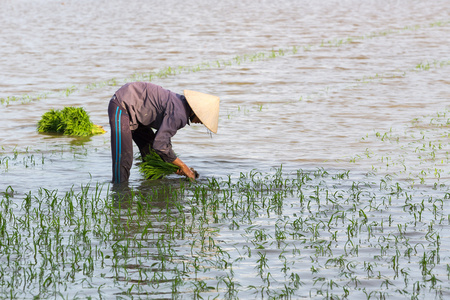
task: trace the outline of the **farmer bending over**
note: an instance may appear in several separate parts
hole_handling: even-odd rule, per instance
[[[184,95],[177,94],[154,84],[142,82],[126,83],[116,92],[109,102],[108,112],[111,129],[111,138],[113,183],[120,183],[128,181],[133,159],[133,149],[132,140],[136,143],[143,159],[149,152],[150,146],[166,162],[173,163],[181,169],[176,174],[184,175],[191,179],[195,179],[195,175],[191,169],[177,157],[172,149],[171,140],[178,130],[191,123],[202,123],[211,131],[216,133],[218,127],[219,101],[218,97],[184,89]]]

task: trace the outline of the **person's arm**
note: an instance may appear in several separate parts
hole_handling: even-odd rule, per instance
[[[178,157],[173,161],[170,163],[174,164],[180,168],[181,174],[177,172],[177,174],[186,176],[192,180],[195,180],[195,175],[193,171],[180,159]]]

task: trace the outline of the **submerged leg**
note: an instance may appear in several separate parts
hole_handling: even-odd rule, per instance
[[[120,183],[128,181],[132,164],[133,158],[132,136],[129,124],[129,119],[128,114],[124,111],[115,97],[113,97],[109,103],[108,112],[111,130],[111,143],[112,163],[113,183]]]

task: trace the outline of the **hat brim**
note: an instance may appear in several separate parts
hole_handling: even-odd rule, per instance
[[[214,133],[217,133],[218,127],[219,111],[220,101],[219,97],[213,95],[205,94],[200,92],[188,90],[184,90],[184,95],[189,105],[195,114],[200,120],[208,129]]]

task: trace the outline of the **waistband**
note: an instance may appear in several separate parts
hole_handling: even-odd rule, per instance
[[[126,107],[123,102],[124,101],[119,100],[119,98],[116,98],[118,97],[114,94],[111,99],[110,101],[115,101],[121,108],[122,109],[128,114],[128,111]]]

